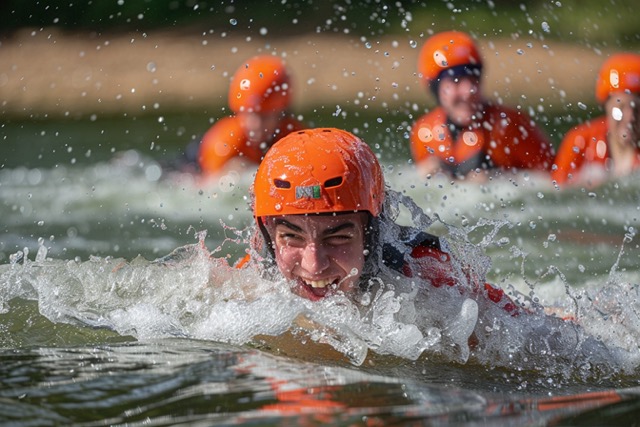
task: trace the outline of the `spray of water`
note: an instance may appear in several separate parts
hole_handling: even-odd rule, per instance
[[[434,358],[457,363],[471,363],[545,375],[586,380],[635,371],[640,330],[640,317],[636,306],[622,301],[638,301],[638,286],[607,286],[598,292],[567,290],[573,304],[570,320],[550,315],[532,297],[511,291],[511,296],[525,308],[516,316],[489,300],[477,286],[484,283],[491,264],[483,250],[493,244],[503,244],[499,232],[508,222],[484,220],[461,229],[429,217],[406,196],[389,191],[387,217],[381,228],[379,239],[402,250],[399,227],[394,223],[400,211],[406,209],[416,230],[426,230],[437,222],[447,231],[441,237],[442,248],[451,255],[451,273],[456,285],[436,287],[430,278],[408,278],[383,265],[367,290],[353,298],[339,294],[315,303],[295,296],[286,281],[263,271],[264,262],[256,256],[244,269],[233,268],[227,259],[216,256],[220,248],[209,251],[204,244],[206,233],[196,233],[196,243],[180,247],[166,256],[150,261],[140,257],[129,260],[107,257],[92,257],[86,261],[49,259],[45,249],[39,250],[32,262],[27,250],[14,254],[9,264],[0,266],[0,310],[7,314],[19,299],[37,301],[39,313],[54,322],[106,329],[141,340],[169,337],[187,337],[243,345],[253,343],[256,336],[267,337],[292,332],[308,345],[328,345],[346,357],[352,364],[361,365],[372,353],[397,356],[409,360]],[[227,228],[225,244],[247,245],[255,230]],[[471,243],[468,235],[481,229],[486,230],[479,244]]]

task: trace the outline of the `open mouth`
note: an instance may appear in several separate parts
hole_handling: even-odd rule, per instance
[[[298,280],[298,288],[302,291],[300,295],[314,301],[316,301],[325,297],[330,294],[333,290],[337,289],[339,278],[316,280],[308,280],[300,278]]]

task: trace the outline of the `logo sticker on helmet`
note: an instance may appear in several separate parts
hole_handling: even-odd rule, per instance
[[[296,186],[296,199],[306,198],[319,199],[321,198],[321,189],[320,185],[315,185],[311,186]]]

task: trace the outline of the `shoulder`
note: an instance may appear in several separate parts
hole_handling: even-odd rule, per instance
[[[200,146],[198,159],[201,170],[206,173],[219,173],[230,159],[239,155],[247,149],[247,140],[239,120],[235,116],[222,118],[212,126],[203,136]]]
[[[243,138],[244,134],[240,121],[236,116],[229,116],[220,119],[213,125],[208,129],[203,138],[205,140],[213,136],[220,137],[225,137],[234,139]]]
[[[448,257],[442,249],[439,237],[426,232],[420,232],[412,238],[411,245],[412,249],[411,254],[412,258],[432,257],[436,257],[442,260],[448,260]]]
[[[414,128],[416,128],[422,125],[431,124],[442,124],[446,122],[446,114],[441,107],[437,107],[419,117],[415,122]]]
[[[425,145],[433,145],[444,139],[444,136],[447,135],[446,127],[446,115],[440,106],[418,118],[412,126],[410,138],[411,146],[414,151],[414,157],[421,157],[428,156],[426,152],[423,153]],[[438,137],[435,135],[441,135]]]
[[[501,121],[506,121],[510,123],[520,123],[529,125],[529,124],[533,123],[531,117],[525,112],[519,109],[493,103],[487,103],[485,106],[485,114],[487,114],[493,122],[499,123]]]
[[[434,257],[438,257],[443,253],[440,245],[440,241],[439,237],[426,232],[403,226],[400,229],[397,245],[385,244],[383,247],[383,262],[390,267],[399,271],[404,267],[406,261],[405,256],[409,255],[413,258]]]
[[[559,149],[559,151],[568,150],[572,150],[576,147],[581,150],[586,148],[587,146],[600,140],[606,141],[607,128],[605,116],[601,116],[575,126],[566,133],[561,142]]]
[[[592,136],[597,136],[606,135],[607,126],[606,123],[606,116],[600,116],[593,119],[587,121],[574,127],[569,131],[568,135],[572,133],[574,134],[582,134]]]

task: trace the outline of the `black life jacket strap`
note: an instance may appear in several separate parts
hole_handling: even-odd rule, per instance
[[[400,271],[405,264],[405,255],[411,252],[412,248],[421,247],[431,248],[440,251],[441,249],[439,237],[426,232],[417,230],[406,226],[401,226],[399,240],[396,244],[387,243],[383,245],[382,256],[384,264],[393,270]],[[405,249],[404,251],[399,248]]]

